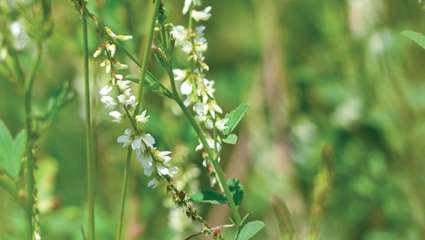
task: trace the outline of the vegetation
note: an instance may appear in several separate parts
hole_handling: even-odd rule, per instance
[[[419,1],[318,0],[314,1],[269,0],[231,1],[183,0],[179,1],[153,0],[96,1],[8,0],[0,2],[0,239],[40,239],[228,239],[237,240],[260,239],[363,239],[367,240],[424,239],[425,233],[425,180],[422,176],[425,143],[425,101],[422,65],[425,45],[423,3]]]

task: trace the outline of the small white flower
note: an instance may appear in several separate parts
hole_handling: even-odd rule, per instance
[[[128,89],[129,87],[130,89],[130,83],[132,82],[125,80],[121,80],[117,81],[117,84],[120,89],[121,90],[123,91]]]
[[[107,95],[111,92],[112,88],[112,87],[108,85],[104,85],[106,86],[102,87],[100,91],[99,90],[100,95],[104,96]]]
[[[193,107],[194,110],[198,116],[205,116],[207,114],[208,110],[208,106],[206,104],[202,103],[196,103]]]
[[[109,52],[111,58],[112,57],[115,55],[116,51],[116,46],[115,44],[107,43],[105,45],[106,50]]]
[[[98,47],[94,53],[93,56],[93,58],[97,58],[101,53],[102,52],[102,48],[100,47]]]
[[[172,153],[169,151],[160,151],[158,155],[159,155],[158,157],[162,159],[165,162],[163,163],[167,163],[170,162],[172,158],[170,157],[172,156],[168,156]]]
[[[125,41],[131,40],[133,37],[130,35],[117,35],[116,39],[118,40]]]
[[[179,81],[184,81],[182,80],[186,79],[187,75],[187,71],[186,70],[178,69],[173,69],[174,80]]]
[[[182,12],[184,15],[187,14],[187,13],[189,10],[192,3],[192,0],[185,0],[184,5]]]
[[[192,52],[193,48],[193,46],[191,42],[189,41],[183,41],[181,44],[181,48],[184,53],[188,54]]]
[[[227,126],[228,120],[229,119],[226,118],[222,119],[216,122],[215,127],[216,125],[216,127],[219,131],[223,131],[225,130]]]
[[[150,117],[151,116],[147,115],[147,111],[145,110],[140,114],[135,116],[135,119],[136,121],[144,124],[145,123],[147,123]]]
[[[177,44],[180,45],[180,43],[186,40],[188,36],[188,31],[183,26],[179,25],[177,26],[173,26],[170,32],[173,37],[176,41]]]
[[[136,151],[137,150],[139,150],[143,152],[145,151],[145,146],[143,145],[141,137],[138,137],[134,139],[131,144],[132,149]]]
[[[148,187],[151,188],[156,188],[158,184],[158,180],[154,178],[148,182]]]
[[[181,84],[180,89],[181,93],[184,95],[189,95],[192,91],[192,85],[189,81],[185,81]]]
[[[126,130],[125,128],[124,134],[118,137],[117,139],[117,143],[122,144],[123,149],[124,148],[127,147],[131,144],[132,130],[128,128]]]
[[[106,73],[110,73],[111,71],[111,63],[109,59],[106,59],[100,63],[101,68],[102,67],[105,67],[105,71]]]
[[[213,9],[212,8],[210,5],[203,10],[202,11],[192,10],[192,18],[197,21],[207,21],[211,17],[211,13],[209,12]]]
[[[147,146],[150,148],[152,148],[154,146],[155,142],[155,140],[151,134],[147,133],[147,134],[142,135],[142,138],[144,142],[146,145]]]
[[[105,106],[105,107],[109,109],[113,109],[115,108],[117,104],[115,100],[110,96],[103,96],[101,97],[101,101]]]
[[[108,35],[113,39],[124,41],[126,41],[132,39],[132,36],[130,35],[118,35],[113,32],[110,28],[106,27],[105,26],[105,30]]]
[[[157,166],[157,168],[158,174],[163,176],[170,175],[169,169],[163,166]]]
[[[117,81],[119,81],[124,80],[124,76],[121,74],[115,74],[115,76],[114,76]]]
[[[121,63],[118,61],[116,61],[115,64],[115,66],[119,69],[123,70],[128,69],[128,65],[126,64]]]
[[[122,113],[121,113],[118,111],[112,111],[108,114],[114,119],[111,121],[116,122],[120,122],[122,118]]]

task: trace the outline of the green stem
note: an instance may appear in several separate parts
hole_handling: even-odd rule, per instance
[[[121,195],[120,214],[119,222],[118,227],[116,239],[119,240],[121,239],[122,233],[124,214],[125,210],[125,206],[127,194],[128,181],[131,164],[131,154],[132,152],[131,147],[128,147],[127,157],[126,162],[124,173],[122,189]]]
[[[242,220],[233,198],[233,197],[227,184],[224,172],[213,151],[208,144],[203,131],[189,110],[184,104],[177,90],[171,66],[168,70],[168,74],[170,78],[173,94],[174,92],[174,98],[176,102],[179,106],[190,123],[197,134],[200,140],[204,147],[207,151],[208,156],[212,164],[217,177],[217,180],[227,199],[228,205],[230,209],[232,217],[236,225],[240,226]]]
[[[27,220],[29,224],[29,233],[30,239],[33,239],[35,227],[34,216],[34,210],[35,196],[36,192],[34,191],[35,187],[34,170],[35,166],[33,148],[34,150],[35,141],[37,137],[33,129],[32,108],[32,102],[33,84],[40,65],[42,54],[42,46],[40,43],[37,47],[37,56],[32,69],[29,78],[25,81],[25,109],[26,129],[28,136],[28,141],[26,146],[27,170]],[[19,66],[19,60],[16,57],[16,62]],[[23,74],[20,74],[20,77],[23,77]]]
[[[93,126],[91,114],[91,100],[90,93],[89,70],[89,59],[88,40],[87,19],[87,15],[86,11],[83,11],[82,16],[83,33],[84,51],[84,76],[85,80],[84,85],[85,93],[86,127],[86,147],[87,169],[87,190],[88,212],[88,240],[95,240],[95,218],[94,214],[95,208],[95,165],[94,161],[93,140]]]
[[[160,0],[156,0],[155,3],[151,21],[149,26],[149,30],[145,44],[145,49],[142,62],[141,69],[141,76],[139,82],[140,87],[139,92],[137,104],[132,117],[131,116],[126,108],[125,109],[126,113],[131,121],[133,127],[137,132],[138,130],[133,118],[141,111],[143,98],[144,89],[144,85],[143,81],[147,72],[147,68],[149,61],[151,53],[151,47],[154,33],[154,29],[159,8],[160,4]],[[124,213],[127,194],[128,180],[129,173],[131,166],[131,147],[129,147],[127,155],[126,167],[125,167],[123,183],[121,194],[121,198],[120,217],[119,221],[117,234],[116,239],[119,240],[121,239],[123,224]],[[132,56],[127,51],[126,54]],[[134,57],[133,61],[137,62]]]
[[[145,77],[151,53],[151,47],[153,39],[155,25],[159,9],[160,4],[161,0],[156,0],[155,2],[154,11],[152,15],[152,18],[149,26],[149,30],[145,44],[144,49],[145,49],[143,58],[142,63],[141,72],[141,76],[139,82],[140,86],[138,99],[138,103],[136,107],[134,112],[134,116],[138,114],[141,110],[141,102],[142,102],[144,86],[143,81]]]

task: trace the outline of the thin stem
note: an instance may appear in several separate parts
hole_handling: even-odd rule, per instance
[[[93,140],[93,125],[91,115],[91,100],[90,93],[89,70],[89,60],[88,39],[87,20],[87,16],[86,11],[83,11],[82,16],[83,33],[84,51],[84,76],[85,80],[84,84],[85,94],[86,121],[86,147],[87,169],[87,190],[88,212],[88,240],[95,240],[95,218],[94,214],[95,208],[95,165],[94,161]]]
[[[154,29],[159,8],[160,4],[160,0],[156,0],[155,3],[151,21],[149,26],[149,30],[145,44],[145,50],[142,62],[141,69],[141,76],[139,82],[140,87],[139,92],[137,104],[132,117],[131,116],[126,108],[124,108],[126,113],[131,121],[133,127],[138,131],[138,130],[133,118],[141,111],[143,98],[144,89],[144,85],[143,81],[147,72],[147,68],[149,61],[151,53],[151,47],[154,33]],[[119,240],[121,239],[126,199],[127,195],[128,177],[131,166],[131,147],[129,147],[127,155],[126,167],[125,167],[123,184],[121,194],[121,198],[120,217],[119,221],[117,234],[116,239]],[[124,50],[125,53],[130,56],[134,62],[137,62],[135,58],[132,58],[131,54]]]
[[[131,155],[132,151],[131,147],[128,147],[127,155],[126,164],[124,172],[123,182],[121,195],[120,214],[119,222],[118,227],[116,239],[119,240],[121,239],[123,224],[124,214],[125,210],[125,206],[127,194],[128,180],[130,171],[131,163]]]
[[[26,146],[27,170],[27,220],[29,224],[29,235],[32,240],[35,229],[34,216],[35,211],[34,210],[35,196],[36,192],[34,191],[35,187],[34,170],[35,166],[33,148],[34,150],[35,141],[37,137],[32,127],[33,126],[32,111],[32,100],[33,84],[37,73],[39,68],[42,55],[42,46],[40,43],[37,48],[37,56],[33,66],[28,80],[24,80],[25,84],[25,109],[26,129],[28,136],[28,141]],[[16,63],[19,64],[18,58],[16,56]],[[23,72],[18,76],[23,77]]]
[[[155,3],[154,10],[151,21],[149,26],[149,30],[145,44],[145,49],[143,58],[142,63],[141,72],[141,76],[139,82],[140,86],[138,99],[138,103],[136,107],[134,112],[134,116],[138,114],[141,110],[141,102],[142,102],[144,86],[143,81],[145,77],[151,53],[151,47],[153,39],[155,25],[159,9],[160,4],[161,0],[156,0]]]
[[[224,172],[214,153],[208,144],[203,131],[199,125],[196,121],[192,114],[184,104],[177,90],[174,78],[174,75],[171,67],[168,68],[168,74],[170,79],[175,101],[179,106],[190,123],[197,134],[201,142],[207,151],[208,156],[212,164],[217,177],[218,182],[226,197],[231,213],[233,219],[238,226],[241,224],[242,220],[231,193],[229,188],[226,183],[226,179],[224,175]]]

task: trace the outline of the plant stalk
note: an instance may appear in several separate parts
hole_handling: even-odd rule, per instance
[[[177,90],[171,66],[168,70],[168,74],[170,78],[171,82],[172,90],[174,95],[174,99],[179,106],[190,123],[197,134],[203,146],[207,149],[207,153],[210,160],[212,164],[217,177],[219,184],[227,199],[228,205],[230,209],[232,217],[236,225],[240,226],[242,222],[242,219],[237,208],[232,195],[228,186],[226,182],[226,178],[225,177],[224,172],[214,153],[208,144],[203,131],[199,125],[196,121],[192,114],[184,104]]]
[[[33,151],[35,143],[37,137],[35,131],[33,130],[32,107],[32,102],[33,84],[40,65],[42,54],[42,46],[40,43],[37,47],[37,54],[36,59],[34,63],[29,77],[25,82],[25,119],[26,129],[28,136],[28,141],[26,146],[27,172],[27,210],[26,208],[27,216],[27,220],[29,224],[29,234],[31,240],[34,236],[35,225],[34,218],[35,211],[34,207],[35,201],[35,184],[34,171],[35,165],[34,161],[35,159]],[[16,58],[17,64],[19,64],[17,57]],[[22,72],[19,77],[23,77]]]
[[[94,214],[95,210],[95,167],[93,145],[94,134],[93,129],[93,124],[91,114],[91,99],[90,92],[89,69],[89,59],[88,40],[87,19],[87,15],[86,11],[82,11],[82,16],[84,51],[84,82],[85,100],[86,122],[86,150],[87,172],[87,190],[88,212],[88,240],[95,240],[95,218]]]
[[[123,224],[124,215],[125,209],[125,205],[127,196],[128,180],[130,171],[131,163],[131,154],[132,152],[131,147],[128,147],[126,163],[124,172],[123,183],[121,193],[120,213],[119,220],[118,228],[116,238],[117,240],[121,240]]]
[[[151,53],[151,46],[153,41],[154,31],[155,26],[161,0],[155,0],[154,11],[152,15],[151,21],[149,25],[149,30],[145,44],[144,49],[145,49],[142,61],[141,74],[141,76],[139,82],[140,86],[138,98],[138,102],[134,112],[134,116],[136,116],[141,110],[141,104],[143,97],[144,84],[143,83],[147,70]]]

